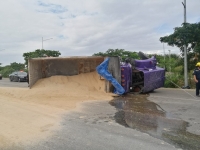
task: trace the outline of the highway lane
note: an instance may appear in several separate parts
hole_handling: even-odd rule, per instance
[[[26,82],[10,82],[9,78],[2,78],[2,80],[0,80],[0,87],[15,87],[24,88],[28,88],[28,83]]]
[[[123,149],[128,150],[185,150],[200,150],[200,120],[199,116],[200,112],[200,98],[193,97],[195,90],[188,90],[184,91],[179,89],[168,89],[162,88],[156,90],[152,93],[144,95],[133,95],[130,99],[124,98],[120,98],[109,102],[105,101],[85,102],[80,105],[78,109],[68,112],[63,118],[61,125],[61,130],[55,132],[53,136],[45,140],[39,142],[33,146],[29,147],[22,147],[28,150],[56,150],[54,149],[64,150],[68,149],[73,150],[119,150]]]
[[[122,97],[111,102],[107,101],[84,102],[84,103],[78,105],[78,109],[69,111],[62,117],[62,121],[60,124],[60,129],[55,131],[53,135],[36,143],[29,145],[23,145],[23,143],[16,145],[13,144],[12,147],[6,147],[2,150],[9,150],[13,149],[18,150],[64,150],[68,149],[73,150],[103,150],[101,149],[110,150],[119,150],[123,149],[130,150],[134,149],[143,150],[189,150],[187,149],[193,150],[200,149],[200,120],[199,116],[200,112],[200,98],[195,97],[195,90],[193,89],[186,90],[176,89],[170,89],[160,88],[149,94],[139,95],[133,95],[132,98],[126,98]],[[7,79],[4,79],[0,81],[0,87],[11,87],[28,88],[28,84],[25,82],[11,82]]]

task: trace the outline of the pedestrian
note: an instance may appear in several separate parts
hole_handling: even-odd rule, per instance
[[[199,61],[196,65],[197,68],[196,68],[193,73],[195,84],[196,82],[196,96],[199,97],[200,97],[199,93],[200,87],[200,63]]]

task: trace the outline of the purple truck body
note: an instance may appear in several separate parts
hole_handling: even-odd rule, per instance
[[[140,92],[145,93],[152,91],[156,89],[164,86],[165,76],[165,69],[156,66],[157,62],[155,57],[153,55],[153,57],[148,59],[142,60],[134,60],[134,69],[129,65],[131,64],[125,64],[127,63],[121,65],[122,84],[121,82],[122,87],[124,87],[126,93],[130,92],[130,87],[134,88],[133,89],[137,87],[141,88],[140,91]],[[136,76],[133,76],[134,75]],[[137,78],[139,79],[136,79]]]

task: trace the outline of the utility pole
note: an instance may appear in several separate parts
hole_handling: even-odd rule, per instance
[[[188,84],[188,80],[187,69],[188,69],[187,64],[187,53],[186,44],[184,44],[184,84],[185,84],[183,88],[189,88]],[[186,23],[186,0],[184,0],[184,4],[182,1],[182,3],[184,7],[184,23]]]

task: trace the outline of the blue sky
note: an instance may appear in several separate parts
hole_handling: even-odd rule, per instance
[[[57,50],[61,52],[61,56],[90,56],[95,53],[104,52],[109,49],[124,49],[128,51],[134,51],[138,52],[163,54],[163,45],[159,40],[160,37],[173,33],[173,28],[180,26],[183,22],[183,7],[182,2],[185,0],[101,0],[51,0],[7,0],[0,3],[0,63],[7,65],[13,62],[24,63],[23,56],[22,58],[23,53],[32,51],[42,48],[42,36],[45,41],[43,41],[43,48],[49,50]],[[200,13],[199,9],[200,5],[200,0],[187,0],[187,22],[192,23],[200,22]],[[164,45],[166,52],[171,49],[171,53],[180,53],[179,49],[175,47],[171,47],[166,44]],[[53,38],[50,40],[45,40],[45,39]]]

